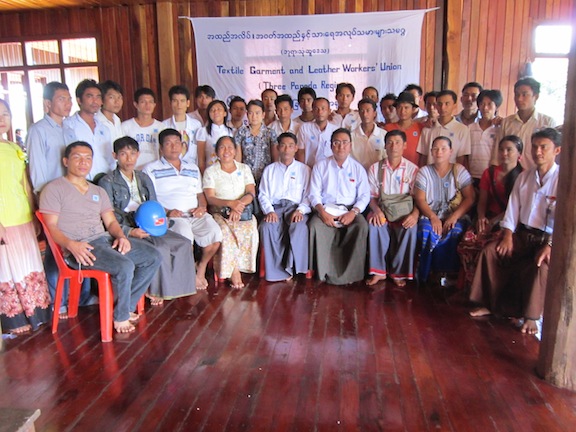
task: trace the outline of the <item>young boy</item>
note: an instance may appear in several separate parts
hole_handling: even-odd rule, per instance
[[[135,169],[141,169],[148,163],[159,159],[159,146],[158,135],[166,127],[163,123],[153,118],[153,114],[156,104],[156,100],[155,93],[149,88],[141,88],[135,91],[133,104],[136,109],[137,113],[135,117],[122,123],[122,128],[125,135],[133,138],[139,143],[140,153]]]
[[[226,123],[228,127],[232,130],[233,134],[242,126],[248,125],[246,114],[247,114],[247,105],[245,101],[242,97],[238,96],[234,96],[229,103],[229,107],[230,119]]]
[[[314,89],[310,87],[302,87],[298,93],[298,103],[301,110],[301,115],[295,118],[294,121],[299,127],[305,123],[314,121],[313,107],[313,103],[316,98],[316,93]]]
[[[121,125],[121,121],[118,114],[122,109],[123,105],[123,91],[121,86],[117,83],[110,80],[106,80],[100,84],[102,95],[102,106],[99,112],[96,113],[95,117],[104,125],[109,129],[112,143],[117,139],[125,135],[124,134]]]
[[[277,120],[276,113],[276,107],[275,102],[278,96],[277,92],[272,89],[265,89],[261,94],[261,99],[264,105],[264,118],[263,120],[266,126],[268,126],[276,120]]]
[[[100,179],[99,184],[107,193],[114,210],[114,214],[125,235],[129,239],[142,239],[151,244],[163,255],[161,264],[149,287],[148,296],[153,306],[161,305],[165,299],[171,299],[196,294],[193,250],[190,240],[169,230],[163,236],[152,236],[136,225],[133,216],[142,203],[150,200],[157,201],[155,190],[152,181],[146,174],[134,169],[139,153],[139,147],[137,141],[130,137],[124,136],[114,142],[114,157],[117,162],[117,169]]]
[[[353,85],[349,83],[339,83],[336,88],[336,98],[338,106],[336,110],[331,113],[330,122],[338,128],[343,127],[349,130],[353,130],[360,124],[360,120],[358,112],[351,109],[350,106],[354,99],[355,95],[355,89]]]
[[[295,123],[291,118],[294,111],[293,105],[293,101],[290,95],[286,94],[282,94],[276,99],[275,103],[278,120],[274,121],[269,127],[275,131],[278,136],[285,132],[290,132],[296,135],[299,129],[299,124]]]
[[[509,135],[516,135],[520,137],[525,145],[521,161],[522,166],[527,169],[535,166],[534,161],[530,152],[527,143],[530,143],[532,135],[535,131],[547,127],[555,127],[556,123],[550,116],[537,112],[535,105],[539,97],[540,87],[540,83],[531,77],[521,79],[514,84],[514,99],[518,112],[503,119],[501,127],[501,137]]]
[[[377,116],[376,103],[372,99],[364,98],[358,104],[359,114],[361,121],[360,125],[352,131],[352,144],[351,155],[368,170],[370,166],[385,157],[384,144],[385,131],[377,126],[375,122]]]
[[[181,134],[185,148],[183,157],[193,163],[197,164],[197,148],[195,136],[197,131],[202,125],[199,121],[186,114],[190,104],[190,92],[185,86],[176,85],[169,89],[170,106],[172,111],[172,116],[162,122],[166,128],[172,128],[178,130]]]
[[[195,90],[195,95],[194,93],[196,110],[188,115],[199,121],[202,125],[206,125],[208,120],[208,115],[207,108],[210,103],[216,98],[215,90],[211,86],[207,85],[199,85]]]
[[[435,138],[440,136],[449,137],[452,143],[452,154],[450,162],[453,163],[457,162],[468,168],[468,157],[471,151],[470,135],[468,127],[456,121],[453,115],[457,100],[457,96],[455,92],[451,90],[443,90],[438,93],[436,103],[439,115],[437,124],[431,127],[427,127],[423,129],[418,145],[417,150],[419,154],[419,165],[420,167],[433,162],[432,156],[430,150],[432,144]]]

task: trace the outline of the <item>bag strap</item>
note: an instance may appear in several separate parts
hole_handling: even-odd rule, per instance
[[[457,193],[460,190],[458,182],[456,167],[456,164],[452,164],[452,172],[456,189]]]

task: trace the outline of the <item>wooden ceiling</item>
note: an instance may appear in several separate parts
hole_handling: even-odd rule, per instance
[[[158,0],[0,0],[0,12],[17,11],[36,9],[59,8],[75,8],[79,7],[83,8],[100,7],[134,4],[156,3]]]

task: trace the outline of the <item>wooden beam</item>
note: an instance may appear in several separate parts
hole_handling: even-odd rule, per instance
[[[160,66],[160,88],[157,102],[161,102],[161,107],[164,107],[163,118],[168,118],[170,102],[168,95],[168,91],[172,86],[180,83],[178,50],[176,46],[179,40],[178,38],[176,18],[174,12],[174,6],[172,2],[160,2],[156,4],[157,14],[158,42],[158,58]]]
[[[462,21],[463,5],[463,0],[446,0],[445,4],[447,9],[446,20],[446,41],[445,66],[444,89],[451,89],[458,93],[459,87],[460,64]]]
[[[569,64],[565,114],[565,122],[563,128],[563,141],[560,164],[559,182],[555,225],[553,238],[554,243],[548,280],[543,323],[543,334],[537,369],[538,373],[553,385],[575,391],[576,387],[576,223],[576,207],[572,200],[576,193],[576,151],[573,140],[576,133],[576,122],[574,116],[569,114],[576,112],[576,32],[572,31],[572,49],[569,59]]]

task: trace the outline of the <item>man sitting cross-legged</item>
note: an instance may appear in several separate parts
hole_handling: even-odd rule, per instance
[[[147,242],[137,239],[128,240],[114,216],[113,208],[106,192],[101,188],[87,181],[92,165],[93,150],[87,142],[74,142],[66,147],[63,162],[67,170],[66,175],[51,182],[42,189],[40,200],[40,210],[43,214],[47,226],[53,238],[64,250],[70,265],[105,271],[111,275],[115,303],[114,312],[114,329],[120,333],[127,333],[136,330],[132,322],[138,319],[134,311],[140,298],[144,294],[161,263],[161,256],[154,247]]]
[[[209,213],[205,212],[207,203],[203,191],[200,171],[197,165],[187,161],[181,157],[183,146],[181,135],[177,130],[169,128],[162,131],[159,135],[159,139],[161,158],[147,165],[143,171],[152,179],[158,200],[166,210],[167,215],[173,224],[170,229],[197,243],[202,249],[202,256],[196,267],[196,289],[207,289],[208,283],[205,276],[207,265],[219,248],[222,240],[222,231]]]
[[[135,169],[136,162],[139,156],[139,145],[136,140],[125,135],[114,142],[114,157],[117,161],[118,167],[112,172],[100,179],[99,185],[105,189],[114,207],[115,216],[127,237],[143,239],[152,244],[162,254],[162,263],[158,272],[152,281],[148,295],[153,306],[161,305],[164,299],[168,300],[195,294],[195,273],[193,252],[190,240],[172,231],[168,230],[164,235],[152,236],[142,228],[137,226],[135,220],[135,213],[143,202],[157,199],[154,187],[149,177],[145,174]]]
[[[298,149],[296,136],[290,132],[284,132],[278,138],[279,161],[273,163],[265,168],[261,180],[259,191],[259,200],[262,211],[265,216],[260,226],[260,235],[265,256],[266,280],[270,281],[289,280],[293,275],[293,267],[297,273],[305,273],[309,270],[308,261],[308,231],[307,222],[310,209],[307,196],[311,170],[307,165],[295,160],[295,155]]]

